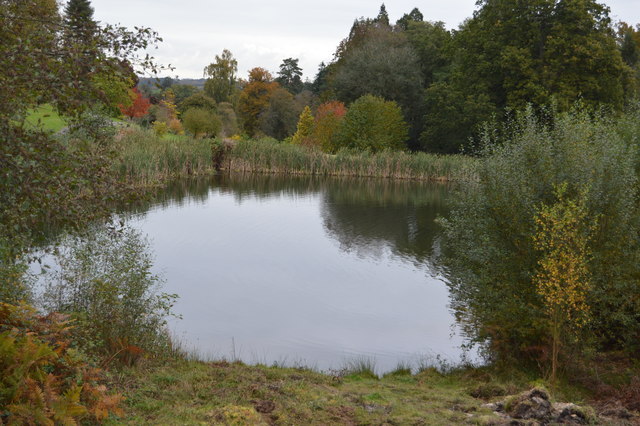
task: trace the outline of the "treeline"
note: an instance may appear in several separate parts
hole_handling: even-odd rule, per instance
[[[559,111],[567,111],[578,101],[591,110],[602,108],[615,112],[621,110],[637,97],[640,84],[640,31],[624,22],[613,23],[608,7],[593,0],[541,0],[522,2],[499,0],[482,0],[473,16],[455,30],[447,30],[442,22],[428,21],[416,7],[392,24],[383,4],[376,18],[360,18],[355,21],[348,36],[340,42],[331,61],[321,64],[314,81],[302,81],[302,72],[295,58],[285,58],[275,76],[263,68],[253,68],[246,80],[237,76],[237,62],[227,49],[205,68],[206,81],[202,93],[192,85],[172,84],[171,79],[165,79],[156,87],[146,85],[141,88],[153,103],[174,102],[179,106],[191,96],[199,96],[197,104],[186,103],[182,108],[208,108],[222,122],[206,131],[230,136],[236,132],[250,137],[267,135],[281,140],[294,136],[296,125],[305,106],[309,106],[313,115],[324,114],[328,102],[346,112],[355,101],[366,95],[372,95],[394,103],[400,108],[408,133],[399,137],[402,147],[430,152],[453,153],[463,151],[471,137],[477,137],[486,121],[504,121],[529,104],[539,107],[554,103]],[[325,142],[312,137],[309,141],[330,151]],[[152,109],[147,121],[158,120]],[[202,95],[216,102],[203,102]]]

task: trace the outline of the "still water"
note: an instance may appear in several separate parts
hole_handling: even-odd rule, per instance
[[[361,359],[373,360],[379,373],[391,370],[400,362],[416,364],[422,360],[433,360],[437,355],[453,362],[459,361],[461,340],[448,307],[448,292],[434,262],[439,240],[435,218],[446,213],[447,187],[411,182],[391,182],[384,180],[353,180],[259,176],[228,176],[211,179],[176,183],[163,193],[157,203],[133,215],[130,224],[149,236],[156,259],[156,269],[166,280],[164,291],[180,295],[174,310],[183,317],[170,323],[173,334],[202,358],[235,358],[250,363],[304,365],[322,370],[339,369],[350,361]]]

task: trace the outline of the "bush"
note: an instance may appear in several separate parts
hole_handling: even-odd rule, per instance
[[[44,305],[50,311],[62,312],[74,315],[79,320],[79,327],[84,333],[84,346],[101,354],[118,355],[124,362],[132,361],[144,352],[157,352],[166,349],[168,342],[164,328],[173,302],[177,296],[159,293],[159,278],[151,273],[152,263],[147,241],[134,229],[109,227],[103,229],[94,227],[89,229],[84,235],[63,239],[55,257],[58,268],[44,277],[46,279]]]
[[[386,101],[382,98],[366,94],[351,104],[342,123],[336,140],[337,148],[352,148],[377,152],[387,149],[400,150],[406,149],[406,141],[408,137],[408,127],[404,120],[400,107],[394,101]]]
[[[203,135],[215,136],[220,132],[221,124],[219,117],[213,113],[204,109],[194,108],[186,111],[183,116],[183,124],[186,130],[190,132],[195,137]]]
[[[485,344],[490,356],[500,359],[527,359],[548,357],[550,339],[544,308],[544,298],[537,292],[534,278],[540,271],[540,262],[544,254],[535,247],[536,224],[535,218],[543,205],[552,206],[557,200],[555,188],[566,185],[566,198],[584,203],[584,224],[594,224],[595,231],[585,251],[591,255],[586,265],[591,279],[586,302],[591,312],[591,320],[574,342],[590,342],[603,350],[618,349],[637,350],[640,339],[640,288],[638,281],[640,214],[637,201],[638,181],[635,171],[638,151],[622,139],[615,125],[600,117],[593,118],[580,111],[563,114],[548,111],[544,125],[529,110],[501,132],[486,132],[483,141],[485,158],[479,163],[479,184],[466,186],[457,195],[451,216],[443,221],[446,237],[445,269],[451,290],[452,306],[469,342]]]
[[[0,422],[11,424],[76,424],[81,420],[101,421],[107,418],[110,414],[123,415],[120,405],[123,399],[120,395],[107,393],[106,387],[101,384],[103,372],[91,366],[82,352],[72,348],[71,334],[73,330],[67,316],[57,314],[51,314],[45,317],[38,316],[33,308],[25,305],[12,305],[0,303],[0,406],[4,410],[0,414]]]

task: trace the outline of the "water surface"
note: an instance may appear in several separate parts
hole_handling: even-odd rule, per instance
[[[234,176],[176,183],[163,193],[160,201],[134,217],[130,223],[148,235],[156,255],[156,270],[166,278],[165,291],[181,295],[174,309],[183,319],[170,322],[173,332],[188,347],[194,349],[204,358],[237,358],[249,363],[304,365],[324,370],[341,368],[348,361],[365,358],[374,360],[379,373],[392,369],[400,362],[415,362],[440,356],[453,361],[460,360],[460,337],[452,335],[454,320],[448,309],[448,291],[433,262],[438,246],[438,229],[433,219],[446,212],[447,187],[407,182],[254,176]]]

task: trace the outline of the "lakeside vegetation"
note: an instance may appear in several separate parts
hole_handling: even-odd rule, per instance
[[[136,89],[136,71],[159,71],[151,59],[138,53],[160,39],[150,28],[127,29],[95,23],[89,0],[72,0],[62,12],[54,0],[13,0],[0,4],[0,79],[10,90],[0,92],[0,271],[0,422],[4,423],[145,422],[219,422],[223,423],[372,422],[492,423],[500,418],[481,402],[494,401],[543,383],[559,398],[596,404],[603,415],[614,407],[614,423],[635,422],[639,410],[640,272],[638,110],[633,108],[638,89],[639,32],[629,25],[613,26],[605,6],[593,1],[537,1],[510,7],[507,2],[481,1],[477,13],[456,32],[448,32],[441,23],[425,22],[417,8],[392,25],[383,6],[375,19],[358,19],[330,65],[322,66],[312,87],[302,82],[296,59],[285,59],[277,78],[258,66],[245,82],[236,78],[237,64],[228,50],[208,66],[204,92],[173,85]],[[413,375],[403,367],[381,380],[365,367],[329,376],[303,370],[192,361],[169,338],[164,325],[176,296],[162,293],[143,237],[112,219],[116,204],[140,196],[141,187],[161,186],[176,177],[205,175],[223,171],[465,181],[450,216],[439,221],[446,236],[442,271],[450,283],[453,308],[469,342],[482,344],[488,367],[451,369],[443,375],[430,368]],[[45,227],[68,233],[69,251],[56,252],[62,266],[48,283],[37,313],[27,255],[46,240]],[[382,48],[396,59],[383,68],[372,53]],[[376,79],[361,79],[372,69],[394,78],[376,86]],[[113,118],[124,114],[137,127],[114,129]],[[464,145],[476,157],[436,155],[460,151]],[[503,407],[510,415],[517,396]],[[53,134],[64,124],[70,130],[64,134]]]

